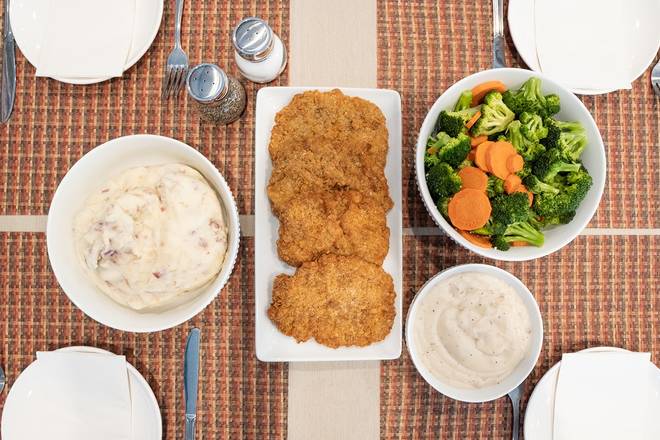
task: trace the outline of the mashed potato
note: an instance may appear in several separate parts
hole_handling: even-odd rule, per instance
[[[169,164],[130,169],[110,180],[90,196],[74,220],[74,234],[77,251],[84,269],[98,287],[115,301],[136,310],[150,310],[175,305],[188,299],[213,280],[221,269],[227,250],[227,228],[224,220],[223,207],[216,193],[200,173],[183,164]]]

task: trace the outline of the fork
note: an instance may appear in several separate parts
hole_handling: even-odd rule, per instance
[[[188,58],[181,46],[181,23],[183,8],[183,0],[176,0],[175,34],[174,32],[175,44],[173,49],[168,56],[163,84],[162,93],[163,98],[167,99],[171,96],[175,95],[182,89],[185,82],[189,67]]]
[[[660,60],[654,67],[651,74],[651,80],[652,86],[654,91],[657,96],[660,96]]]
[[[519,427],[520,405],[520,401],[521,397],[524,387],[524,382],[517,387],[508,393],[508,397],[510,398],[512,407],[513,415],[512,440],[519,440]]]

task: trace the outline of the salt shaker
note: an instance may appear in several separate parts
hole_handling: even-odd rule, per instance
[[[238,119],[246,108],[246,93],[241,83],[235,78],[226,74],[218,65],[204,63],[191,68],[186,81],[188,94],[195,100],[202,119],[218,124],[228,124]]]
[[[281,40],[264,20],[254,17],[250,17],[242,20],[233,31],[232,40],[235,50],[234,57],[240,72],[248,80],[258,83],[267,83],[278,77],[285,68],[287,61],[286,50]]]

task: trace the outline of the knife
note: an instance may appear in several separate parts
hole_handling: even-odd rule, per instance
[[[186,345],[184,367],[184,386],[185,408],[185,440],[195,440],[196,409],[198,390],[199,351],[200,337],[200,330],[194,327],[189,334]]]
[[[3,45],[2,68],[2,78],[0,86],[0,122],[5,123],[9,120],[13,107],[15,97],[16,79],[15,46],[14,38],[10,23],[9,14],[9,0],[4,0],[4,7]]]
[[[493,68],[501,68],[506,67],[504,55],[504,32],[503,15],[504,13],[503,0],[492,0],[493,16]]]

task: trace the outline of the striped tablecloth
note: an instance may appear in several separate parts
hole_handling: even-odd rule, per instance
[[[177,138],[201,150],[222,172],[235,195],[249,235],[253,211],[253,137],[255,84],[245,84],[250,101],[244,118],[226,128],[200,122],[189,101],[162,102],[159,95],[164,61],[170,49],[174,2],[166,0],[163,23],[152,48],[121,78],[91,86],[72,86],[34,76],[34,70],[19,52],[17,98],[11,122],[0,127],[0,360],[11,382],[34,358],[34,352],[69,345],[93,345],[122,354],[142,372],[156,394],[164,419],[164,439],[182,438],[181,410],[183,406],[181,370],[185,338],[192,325],[203,328],[199,438],[375,439],[444,438],[450,439],[507,438],[510,434],[509,406],[505,399],[481,405],[459,403],[434,392],[415,371],[405,349],[401,359],[379,363],[315,365],[263,364],[254,357],[253,286],[253,238],[244,236],[234,275],[219,297],[200,316],[171,330],[143,335],[115,331],[94,322],[75,308],[61,291],[48,265],[43,227],[51,197],[62,176],[81,155],[111,138],[136,133],[155,133]],[[257,15],[267,19],[290,49],[290,67],[274,85],[335,85],[391,88],[400,91],[403,103],[404,237],[404,303],[406,307],[419,287],[440,269],[466,262],[484,262],[441,235],[424,209],[414,183],[412,153],[418,129],[430,105],[449,85],[469,74],[491,66],[490,1],[469,2],[418,0],[303,0],[185,2],[183,42],[192,62],[213,61],[236,73],[231,57],[229,29],[244,16]],[[582,99],[595,118],[606,144],[609,176],[601,205],[585,233],[564,249],[548,257],[525,263],[495,263],[523,279],[540,303],[546,334],[541,358],[528,382],[524,400],[543,373],[566,352],[606,344],[650,352],[656,364],[660,357],[659,229],[660,137],[659,100],[652,95],[647,71],[629,90]],[[525,67],[508,40],[506,56],[508,65]],[[0,398],[1,409],[7,391]]]

